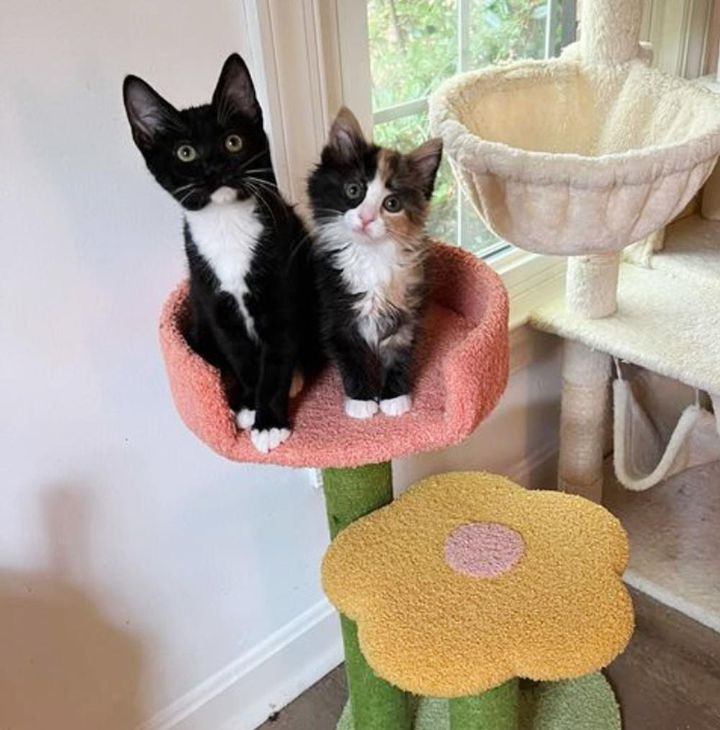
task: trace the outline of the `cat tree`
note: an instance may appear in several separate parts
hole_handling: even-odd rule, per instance
[[[620,716],[611,688],[597,671],[624,649],[633,629],[632,605],[620,579],[627,560],[627,540],[618,523],[603,509],[576,496],[527,492],[499,476],[471,474],[440,476],[416,487],[394,505],[390,459],[454,444],[466,438],[492,410],[505,389],[508,371],[507,294],[498,276],[482,261],[461,249],[435,244],[428,261],[430,300],[417,357],[417,373],[413,411],[397,419],[381,415],[362,422],[344,415],[341,382],[333,368],[309,384],[294,404],[294,433],[287,442],[268,454],[256,452],[246,432],[238,431],[226,400],[219,373],[190,349],[185,337],[188,313],[186,283],[170,295],[161,318],[160,337],[173,397],[179,414],[191,431],[218,453],[232,460],[322,469],[332,546],[325,560],[324,584],[340,611],[350,698],[338,730],[579,730],[620,730]],[[379,644],[373,637],[372,621],[379,619],[382,628]],[[543,681],[538,684],[519,683],[520,676]]]
[[[459,76],[445,83],[430,101],[430,119],[434,133],[441,136],[456,173],[478,214],[499,237],[536,253],[568,256],[566,297],[532,314],[533,325],[565,338],[559,472],[559,488],[599,500],[602,487],[603,437],[612,358],[625,359],[713,394],[720,415],[717,330],[718,279],[697,278],[702,267],[719,268],[717,241],[701,243],[680,226],[672,228],[663,248],[663,228],[683,212],[713,170],[720,150],[720,98],[695,85],[648,68],[648,55],[639,42],[642,0],[583,0],[580,41],[559,59],[516,63]],[[712,458],[717,451],[697,449],[713,420],[706,410],[692,405],[682,417],[667,449],[628,443],[636,432],[650,432],[626,382],[615,383],[615,452],[619,476],[629,488],[647,488],[672,471]],[[645,267],[621,265],[621,250],[641,240],[634,253]],[[623,460],[634,449],[634,464]]]

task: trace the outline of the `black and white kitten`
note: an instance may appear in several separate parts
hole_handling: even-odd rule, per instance
[[[193,349],[221,370],[226,383],[230,407],[236,412],[240,429],[251,429],[252,443],[264,454],[284,442],[290,435],[288,400],[295,369],[313,357],[313,286],[309,271],[308,234],[299,218],[278,191],[260,107],[249,72],[241,57],[234,53],[226,60],[210,104],[178,111],[141,79],[130,75],[124,81],[124,102],[134,139],[155,179],[184,207],[185,248],[189,265],[191,323],[187,336]]]
[[[443,147],[439,139],[431,139],[407,155],[368,143],[355,116],[344,107],[334,121],[321,160],[309,178],[308,187],[316,229],[315,255],[321,305],[321,327],[325,345],[340,371],[346,396],[345,412],[353,418],[368,418],[381,410],[386,416],[401,416],[411,408],[413,351],[424,297],[424,265],[428,242],[423,232]]]

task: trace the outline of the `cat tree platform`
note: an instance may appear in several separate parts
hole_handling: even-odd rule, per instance
[[[720,341],[717,336],[719,326],[718,307],[720,300],[720,280],[701,282],[695,276],[677,276],[677,265],[648,268],[628,263],[620,266],[616,314],[600,319],[588,319],[568,308],[562,296],[532,312],[530,319],[532,326],[582,344],[592,349],[635,364],[708,392],[720,394]],[[653,261],[666,261],[664,252],[654,257]]]
[[[598,672],[624,650],[633,631],[633,605],[621,579],[628,557],[627,538],[619,522],[601,507],[579,497],[554,492],[528,491],[501,476],[479,473],[450,473],[422,480],[389,505],[355,522],[337,537],[328,550],[323,565],[323,585],[332,603],[358,625],[360,650],[376,674],[413,696],[437,698],[419,703],[413,730],[540,730],[620,730],[620,717],[612,692]],[[339,730],[354,729],[349,710],[339,724]],[[540,681],[540,686],[519,682],[519,677]]]
[[[247,433],[239,430],[225,398],[219,372],[191,350],[183,334],[187,318],[187,284],[181,284],[167,299],[160,322],[160,339],[174,402],[184,423],[199,438],[219,454],[235,461],[277,464],[296,467],[338,468],[385,462],[393,458],[453,445],[465,439],[492,410],[505,389],[508,372],[508,299],[503,284],[493,270],[472,254],[446,245],[434,244],[429,258],[430,304],[422,329],[413,407],[409,413],[396,419],[381,414],[366,420],[351,419],[344,412],[342,387],[337,372],[332,368],[308,385],[293,403],[294,432],[287,442],[266,455],[256,451]]]
[[[659,231],[681,214],[714,169],[720,150],[720,97],[683,79],[671,77],[647,66],[648,56],[639,43],[642,8],[641,0],[583,0],[579,44],[558,60],[514,63],[458,76],[446,82],[429,100],[432,131],[442,137],[457,176],[480,217],[502,238],[532,252],[568,256],[565,303],[558,301],[534,313],[533,324],[565,337],[559,473],[559,488],[599,500],[602,488],[603,433],[612,354],[716,394],[720,379],[717,369],[717,287],[707,274],[701,286],[666,269],[680,260],[650,270],[621,265],[621,250],[652,235],[659,242]],[[704,264],[696,258],[695,270]]]

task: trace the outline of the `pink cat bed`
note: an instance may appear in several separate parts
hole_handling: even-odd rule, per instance
[[[294,432],[287,442],[265,456],[254,448],[247,433],[238,430],[224,395],[218,372],[191,350],[182,334],[187,314],[187,283],[182,283],[170,296],[163,309],[160,325],[160,338],[173,397],[180,416],[190,430],[216,452],[235,461],[319,468],[360,466],[458,443],[468,436],[493,409],[505,388],[508,374],[508,298],[502,282],[492,269],[468,252],[442,244],[434,244],[429,264],[431,298],[418,351],[413,410],[397,419],[380,414],[366,420],[356,420],[344,415],[342,383],[333,367],[309,384],[292,403]]]

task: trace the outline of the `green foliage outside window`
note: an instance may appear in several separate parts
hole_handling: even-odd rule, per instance
[[[368,15],[374,111],[427,97],[441,82],[459,71],[458,0],[368,0]],[[547,0],[469,0],[467,5],[469,24],[465,34],[468,39],[463,66],[468,70],[525,57],[544,57]],[[433,235],[451,242],[457,239],[458,191],[448,164],[444,160],[436,187],[429,230]],[[426,112],[422,112],[375,126],[375,139],[380,144],[406,151],[421,143],[429,135]],[[468,204],[462,205],[464,245],[478,251],[495,242],[495,237],[484,227]],[[554,45],[559,50],[559,34]]]

